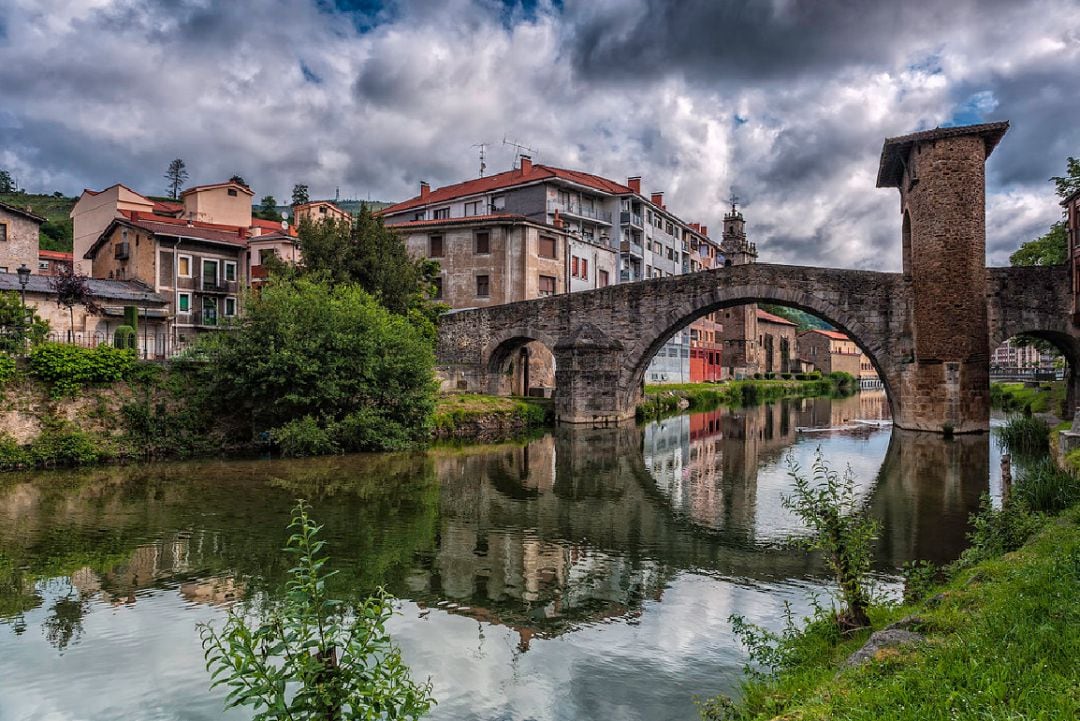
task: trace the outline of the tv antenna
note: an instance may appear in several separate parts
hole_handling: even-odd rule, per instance
[[[470,147],[479,148],[479,160],[480,164],[479,169],[479,177],[483,178],[486,168],[486,147],[491,143],[484,142],[472,144],[472,146]]]
[[[507,140],[505,134],[502,143],[502,144],[511,146],[515,148],[514,168],[518,167],[518,158],[524,154],[523,151],[527,151],[528,154],[538,154],[539,151],[514,141]]]

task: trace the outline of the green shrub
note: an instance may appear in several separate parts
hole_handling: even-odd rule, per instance
[[[1080,447],[1067,453],[1064,459],[1064,462],[1067,469],[1074,474],[1080,476]]]
[[[915,603],[926,597],[929,592],[939,580],[941,569],[932,562],[924,560],[904,562],[902,569],[902,576],[904,580],[903,593],[903,604],[909,604]]]
[[[136,346],[136,332],[133,327],[126,325],[121,325],[116,330],[114,334],[114,347],[125,349],[134,349]]]
[[[0,386],[13,379],[17,373],[17,368],[15,359],[3,353],[0,353]]]
[[[31,464],[31,459],[29,454],[25,448],[19,445],[13,437],[6,433],[0,433],[0,470],[12,470],[24,467]]]
[[[104,344],[91,349],[60,343],[44,343],[32,349],[29,357],[30,373],[39,379],[51,384],[55,395],[71,395],[84,385],[121,381],[136,367],[137,359],[134,350],[118,349]]]
[[[777,376],[778,375],[774,372],[769,371],[764,374],[764,378],[767,380],[775,380]]]
[[[760,372],[755,372],[753,375],[753,379],[757,380],[761,380],[763,376]]]
[[[971,546],[962,553],[957,565],[961,567],[967,566],[1014,551],[1023,546],[1027,539],[1041,528],[1044,519],[1038,514],[1033,512],[1022,502],[1009,502],[999,509],[992,506],[989,496],[984,495],[981,500],[979,510],[970,517],[972,529],[967,536]]]
[[[793,374],[789,372],[785,372],[780,374],[780,377],[784,380],[791,380],[793,376]]]
[[[997,430],[999,437],[1012,453],[1024,456],[1034,456],[1045,454],[1049,448],[1049,428],[1046,423],[1029,415],[1012,416],[1006,424]]]
[[[271,440],[279,447],[283,456],[292,457],[300,457],[338,453],[340,449],[334,438],[330,429],[309,414],[270,431]]]
[[[405,449],[417,441],[413,430],[382,409],[368,406],[357,410],[347,415],[341,420],[331,425],[330,430],[335,443],[341,450],[349,452],[360,452],[384,450],[388,451]]]
[[[759,401],[760,391],[760,387],[753,383],[743,383],[740,388],[741,403],[746,406],[756,405]]]
[[[1012,500],[1023,503],[1026,507],[1034,511],[1049,513],[1058,513],[1080,502],[1080,479],[1074,474],[1059,468],[1050,458],[1046,457],[1032,464],[1023,466],[1012,489]]]
[[[34,465],[45,467],[90,465],[106,459],[110,455],[102,446],[101,441],[88,433],[70,428],[65,424],[58,424],[52,427],[47,427],[32,443],[29,450],[29,458]]]

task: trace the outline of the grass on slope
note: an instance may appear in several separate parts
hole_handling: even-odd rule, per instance
[[[40,249],[68,252],[72,251],[73,227],[69,214],[77,199],[54,195],[16,193],[14,194],[0,194],[0,202],[20,208],[29,207],[32,213],[44,218],[46,222],[41,227],[39,235]]]

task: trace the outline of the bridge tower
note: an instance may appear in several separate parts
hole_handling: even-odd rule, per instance
[[[748,304],[728,308],[718,314],[722,327],[722,364],[728,378],[743,378],[761,370],[761,350],[758,346],[757,304]],[[725,266],[743,265],[756,262],[757,258],[756,245],[748,242],[745,230],[745,218],[737,206],[737,198],[733,196],[731,200],[731,211],[725,214],[720,247]]]
[[[902,333],[905,343],[900,355],[894,405],[898,412],[896,425],[910,429],[964,433],[989,429],[989,345],[985,256],[985,161],[1009,127],[1007,121],[966,127],[938,128],[884,141],[877,183],[878,187],[895,187],[900,191],[903,273],[909,306]]]

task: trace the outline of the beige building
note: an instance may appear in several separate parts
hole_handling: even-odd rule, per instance
[[[85,275],[92,275],[92,263],[84,256],[114,219],[135,213],[176,217],[185,209],[180,203],[153,200],[121,184],[116,184],[100,191],[85,189],[69,214],[73,222],[73,259],[75,272]]]
[[[117,327],[127,324],[124,317],[124,307],[135,307],[139,325],[136,344],[143,357],[164,357],[167,353],[167,299],[139,282],[91,279],[86,282],[102,312],[97,315],[89,315],[83,306],[77,305],[70,309],[57,303],[57,297],[50,284],[53,278],[43,275],[30,275],[26,288],[26,304],[49,323],[49,340],[69,341],[87,347],[112,343]],[[22,292],[16,273],[0,273],[0,292]]]
[[[137,281],[167,299],[166,306],[175,340],[181,346],[200,332],[216,329],[228,324],[239,312],[239,293],[242,286],[241,270],[246,259],[247,239],[244,227],[231,232],[218,228],[175,220],[168,222],[158,218],[144,218],[137,214],[132,218],[115,219],[87,252],[85,258],[91,261],[94,278]]]
[[[757,358],[759,367],[763,373],[792,373],[797,371],[796,365],[797,325],[785,318],[769,313],[758,308],[755,312],[758,337]]]
[[[44,219],[25,209],[0,202],[0,273],[15,273],[20,266],[25,264],[33,272],[37,272],[39,236],[40,227]]]
[[[798,349],[799,357],[811,363],[819,371],[826,374],[833,372],[845,372],[861,380],[864,374],[863,364],[870,364],[853,340],[842,332],[830,330],[814,329],[798,334]]]
[[[182,216],[185,220],[247,228],[252,227],[252,203],[253,191],[246,186],[230,181],[228,182],[196,186],[184,190],[181,195],[183,206]]]
[[[325,220],[352,222],[352,215],[338,207],[332,202],[324,200],[319,200],[293,206],[293,224],[299,226],[302,221],[317,222]]]

